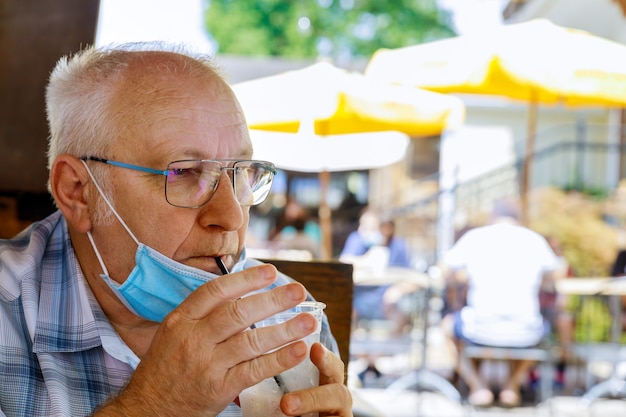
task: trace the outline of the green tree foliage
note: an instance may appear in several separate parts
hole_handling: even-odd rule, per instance
[[[437,8],[434,0],[321,0],[210,0],[205,13],[205,23],[207,30],[218,44],[220,53],[254,56],[278,56],[294,58],[311,58],[326,56],[334,58],[355,57],[369,57],[378,48],[395,48],[455,36],[448,24],[449,16]]]
[[[531,196],[533,210],[530,214],[530,227],[545,236],[553,238],[561,246],[563,254],[572,269],[575,276],[587,277],[596,276],[608,276],[613,262],[618,251],[616,230],[604,221],[605,211],[605,203],[589,196],[578,192],[568,192],[554,188],[548,188],[534,190]]]

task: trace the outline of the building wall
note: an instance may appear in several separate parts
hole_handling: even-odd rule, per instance
[[[511,195],[519,195],[519,168],[512,165],[513,160],[524,157],[528,128],[528,104],[492,97],[460,96],[466,104],[467,117],[465,124],[464,140],[472,141],[471,132],[489,131],[502,133],[502,140],[510,144],[510,153],[491,138],[475,137],[476,149],[470,145],[461,151],[465,156],[466,181],[485,173],[490,184],[487,191],[479,184],[460,191],[456,203],[457,208],[453,218],[453,225],[456,235],[465,228],[483,220],[492,200]],[[408,241],[416,259],[431,263],[437,258],[438,225],[439,213],[438,201],[440,160],[446,155],[440,155],[441,138],[413,138],[411,149],[404,160],[392,166],[370,171],[370,204],[396,220],[398,233]],[[537,115],[536,146],[537,152],[559,143],[576,141],[582,121],[587,127],[585,141],[602,144],[616,140],[613,130],[606,128],[617,120],[615,114],[619,111],[600,108],[587,108],[539,107]],[[572,171],[577,165],[577,159],[567,152],[559,152],[535,164],[532,175],[532,188],[553,184],[566,187],[572,183]],[[619,180],[619,173],[608,165],[605,152],[600,157],[586,161],[584,174],[589,184],[598,184],[607,188],[616,188]],[[497,167],[499,162],[501,166],[510,168],[500,171],[488,171],[487,166]],[[482,156],[486,158],[470,167],[469,163]],[[485,168],[472,175],[471,169],[477,170],[476,166]]]

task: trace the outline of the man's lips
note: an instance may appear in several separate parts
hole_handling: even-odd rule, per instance
[[[200,269],[213,274],[220,275],[224,274],[222,267],[218,263],[217,259],[219,259],[223,265],[227,268],[228,262],[228,255],[203,255],[201,256],[195,256],[188,258],[181,262],[187,265]]]

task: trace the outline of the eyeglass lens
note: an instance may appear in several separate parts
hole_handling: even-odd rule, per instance
[[[177,161],[169,164],[165,190],[167,200],[170,204],[181,207],[198,207],[206,203],[211,197],[217,188],[223,168],[234,173],[229,173],[237,200],[242,205],[249,206],[262,203],[269,193],[274,174],[274,170],[266,164],[258,161],[236,161],[232,167],[224,167],[219,161],[193,160],[187,161]]]

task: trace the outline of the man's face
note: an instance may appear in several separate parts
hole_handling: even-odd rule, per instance
[[[121,92],[114,106],[122,126],[111,155],[97,156],[156,169],[165,169],[171,161],[188,159],[251,159],[251,145],[244,117],[229,88],[217,78],[191,80],[183,76],[171,74],[148,78],[141,76],[133,79],[132,69],[128,80],[117,87]],[[230,178],[223,172],[218,188],[208,203],[198,208],[178,208],[167,203],[164,192],[165,177],[107,165],[105,173],[111,182],[115,209],[139,241],[182,263],[219,274],[214,260],[214,256],[221,256],[230,267],[237,260],[244,244],[249,217],[249,208],[241,206],[235,199]],[[135,266],[134,256],[137,246],[118,221],[114,220],[111,224],[94,226],[94,238],[112,277],[121,283]]]

